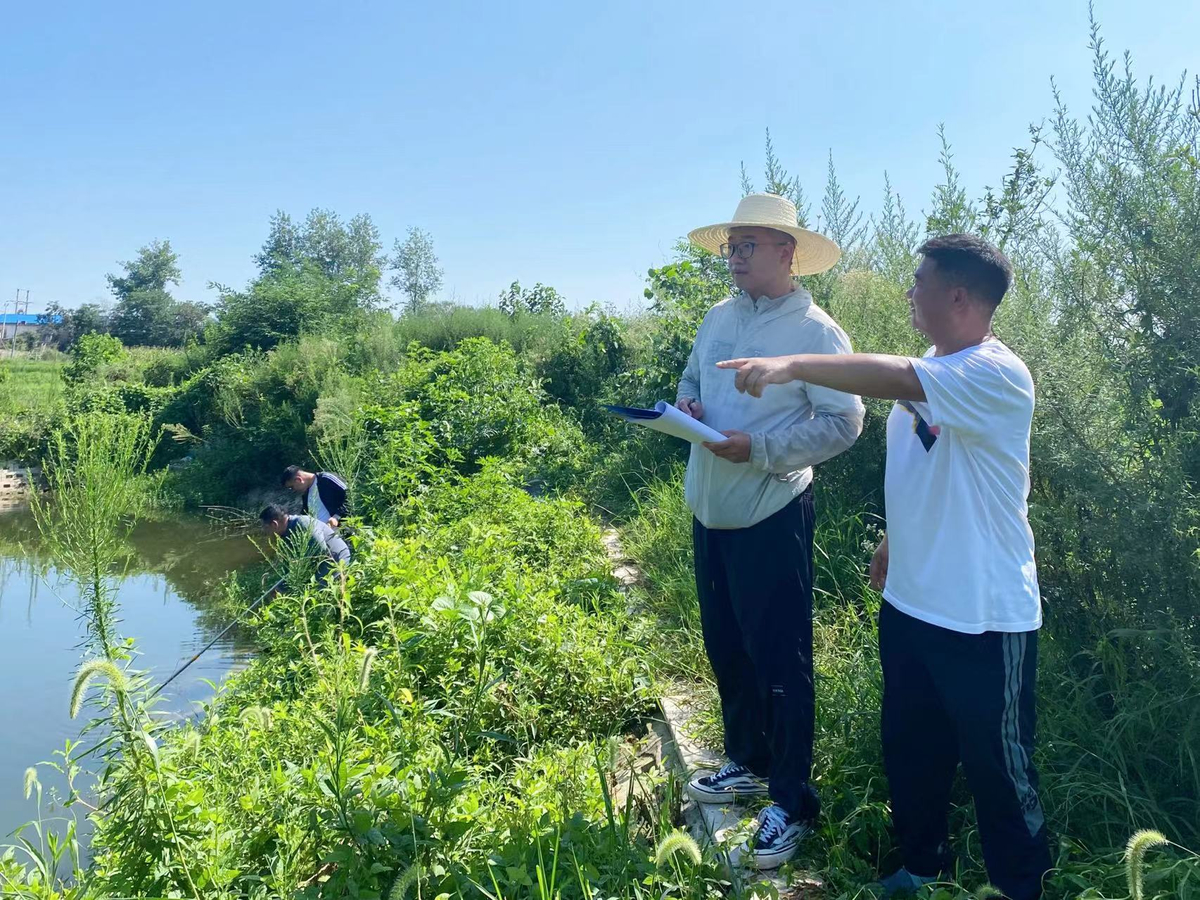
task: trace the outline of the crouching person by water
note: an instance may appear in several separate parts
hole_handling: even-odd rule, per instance
[[[348,491],[346,483],[339,475],[324,471],[315,473],[309,472],[295,465],[290,465],[284,471],[281,478],[281,485],[303,497],[303,513],[333,528],[337,528],[348,511]]]
[[[282,540],[295,541],[303,548],[303,553],[315,560],[317,583],[323,586],[327,583],[330,573],[337,569],[343,589],[345,588],[345,569],[343,564],[349,563],[352,555],[349,544],[328,525],[308,515],[289,515],[280,507],[272,504],[261,510],[260,519],[265,530]],[[300,585],[287,585],[293,590]]]

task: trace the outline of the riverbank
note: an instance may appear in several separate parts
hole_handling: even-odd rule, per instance
[[[35,464],[25,465],[16,460],[0,460],[0,513],[11,510],[15,510],[28,504],[32,493],[36,490],[41,490],[44,486],[41,481],[41,467]]]

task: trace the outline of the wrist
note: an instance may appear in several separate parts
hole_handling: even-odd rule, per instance
[[[805,373],[804,364],[806,358],[804,354],[797,354],[790,357],[787,366],[787,372],[791,381],[802,381],[806,380],[804,376]]]

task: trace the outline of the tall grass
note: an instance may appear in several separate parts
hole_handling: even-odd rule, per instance
[[[12,359],[0,358],[0,461],[11,459],[30,464],[38,462],[44,451],[46,439],[56,420],[66,410],[62,375],[63,363],[56,354],[47,359],[18,358]]]
[[[1195,653],[1180,634],[1122,631],[1081,652],[1057,641],[1052,632],[1043,632],[1039,680],[1039,747],[1036,762],[1042,773],[1042,797],[1053,831],[1064,835],[1059,866],[1052,876],[1051,896],[1089,896],[1083,889],[1110,890],[1126,878],[1120,854],[1131,832],[1150,825],[1161,826],[1186,846],[1200,845],[1200,771],[1193,750],[1200,742],[1200,674]],[[816,838],[804,844],[796,865],[820,872],[836,896],[855,897],[862,885],[896,861],[889,831],[888,797],[879,742],[879,714],[882,691],[875,624],[880,597],[866,585],[865,568],[878,531],[860,515],[818,492],[814,640],[817,704],[813,776],[824,803]],[[698,736],[717,749],[722,741],[718,701],[702,645],[691,560],[691,522],[678,473],[641,491],[638,515],[624,529],[625,547],[647,576],[647,605],[665,624],[653,655],[658,676],[675,689],[684,686],[700,706]],[[964,884],[984,885],[986,878],[969,795],[961,782],[955,789],[951,819],[959,860],[958,879]],[[1150,882],[1175,897],[1200,897],[1200,867],[1189,857],[1151,861]],[[1126,669],[1131,659],[1142,660],[1136,671]]]
[[[61,375],[63,364],[61,360],[15,359],[0,358],[0,416],[42,411],[47,412],[57,408],[62,403],[63,385]]]
[[[32,508],[41,537],[79,588],[89,650],[111,661],[119,656],[118,622],[115,601],[115,567],[122,556],[137,516],[147,500],[142,480],[155,443],[145,416],[97,414],[74,416],[52,435],[44,472],[50,492],[47,497],[34,493]]]
[[[401,349],[413,342],[435,350],[451,350],[468,337],[485,337],[496,343],[506,342],[522,355],[535,355],[539,351],[545,351],[562,339],[565,321],[554,316],[525,314],[510,315],[494,307],[472,307],[455,305],[447,307],[433,307],[417,315],[401,315],[392,328],[392,338]]]

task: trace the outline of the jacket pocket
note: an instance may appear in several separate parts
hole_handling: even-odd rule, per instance
[[[704,352],[704,360],[706,364],[714,364],[717,362],[733,358],[733,342],[722,340],[711,340],[708,344]]]

